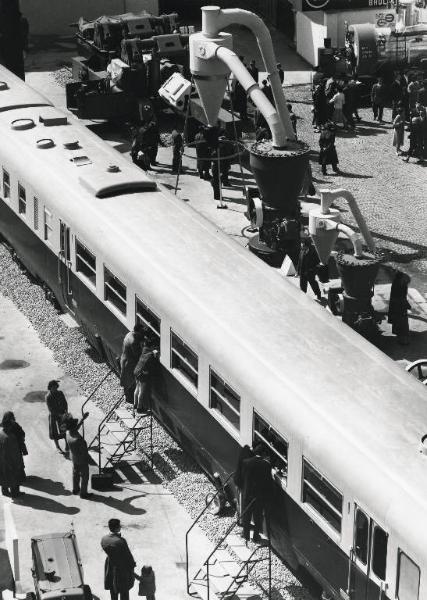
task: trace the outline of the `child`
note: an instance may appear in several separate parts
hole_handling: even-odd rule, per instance
[[[151,566],[144,565],[141,569],[141,574],[140,576],[135,573],[135,579],[139,581],[139,585],[138,596],[146,596],[147,600],[155,600],[155,593],[156,589],[155,584],[155,575],[153,570]]]

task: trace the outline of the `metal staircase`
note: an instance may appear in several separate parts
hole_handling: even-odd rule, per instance
[[[268,589],[263,591],[268,594],[269,600],[271,600],[271,544],[269,539],[262,535],[262,545],[248,547],[244,539],[233,532],[239,523],[237,519],[232,522],[191,580],[189,570],[189,537],[190,533],[218,496],[224,493],[224,489],[231,478],[231,474],[220,489],[210,498],[205,507],[194,521],[186,534],[186,558],[187,592],[191,596],[200,598],[204,600],[259,599],[261,594],[248,583],[250,574],[256,565],[264,561],[268,561]],[[241,513],[240,518],[251,508],[251,504]]]
[[[135,463],[140,459],[136,455],[138,449],[148,458],[149,468],[153,469],[153,418],[151,409],[142,413],[136,413],[129,404],[123,403],[125,396],[122,395],[99,423],[97,433],[88,445],[88,451],[98,453],[97,461],[99,474],[109,470],[114,469],[117,464],[123,461],[125,455],[129,461],[130,455],[135,455]],[[138,438],[144,431],[148,433],[148,446],[147,450],[137,445]]]

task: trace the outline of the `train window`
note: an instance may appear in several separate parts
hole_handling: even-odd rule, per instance
[[[171,329],[171,367],[180,371],[184,377],[190,381],[196,389],[198,385],[198,357]]]
[[[76,239],[76,272],[83,274],[96,287],[96,258],[94,254],[87,249],[81,242]]]
[[[19,214],[26,214],[26,191],[24,187],[20,184],[18,184],[18,210]]]
[[[341,532],[342,510],[343,495],[322,475],[307,461],[303,458],[303,490],[302,501],[312,506],[336,531]]]
[[[240,396],[236,394],[224,380],[211,369],[210,370],[210,407],[217,411],[232,425],[237,429],[240,429]]]
[[[365,565],[367,564],[368,548],[369,540],[369,522],[368,518],[361,510],[357,508],[356,510],[355,525],[355,554],[358,559]]]
[[[3,170],[3,196],[6,200],[6,198],[10,198],[10,176],[8,172],[4,169]]]
[[[374,528],[372,544],[372,571],[380,580],[385,580],[386,570],[387,547],[388,537],[387,533],[375,523]]]
[[[277,476],[284,482],[286,481],[288,470],[288,442],[272,427],[254,411],[253,430],[253,444],[254,448],[257,444],[261,443],[269,447],[270,457],[272,467],[275,471]]]
[[[37,230],[39,229],[39,202],[37,197],[34,197],[34,229]]]
[[[140,323],[150,329],[154,333],[160,347],[160,318],[155,315],[148,306],[137,297],[136,298],[135,310],[136,316],[136,322]]]
[[[47,241],[51,241],[53,229],[52,224],[52,215],[50,211],[45,207],[44,210],[44,240]]]
[[[104,266],[104,299],[114,305],[122,314],[126,315],[127,295],[126,286]]]
[[[399,551],[399,557],[397,591],[397,596],[398,600],[418,600],[419,596],[420,570],[418,566],[402,551]]]

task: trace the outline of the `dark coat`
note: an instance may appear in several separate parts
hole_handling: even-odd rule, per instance
[[[243,484],[243,461],[254,456],[253,452],[249,446],[246,445],[241,448],[239,453],[238,460],[235,472],[233,478],[234,482],[238,488],[241,488]]]
[[[320,151],[319,156],[319,164],[325,165],[329,164],[333,165],[339,163],[338,158],[335,146],[335,133],[328,129],[326,129],[321,132],[319,140]]]
[[[25,479],[24,464],[18,439],[14,434],[11,428],[5,430],[1,427],[0,432],[0,487],[12,487],[19,486]]]
[[[315,276],[320,260],[314,245],[310,243],[311,244],[304,244],[300,251],[298,266],[298,274],[304,276],[308,279]]]
[[[155,576],[154,572],[151,567],[148,573],[146,568],[142,568],[141,575],[139,579],[139,583],[138,596],[154,596],[156,591]]]
[[[252,500],[259,500],[263,505],[267,504],[272,495],[273,487],[273,483],[270,463],[266,460],[258,456],[254,456],[243,460],[242,467],[243,484],[242,485],[242,496],[243,506],[247,507]]]
[[[129,332],[125,337],[123,341],[122,353],[120,360],[121,373],[120,378],[120,383],[125,390],[133,386],[135,382],[134,371],[141,353],[141,337],[133,332]]]
[[[119,593],[129,590],[134,586],[134,568],[136,564],[125,539],[115,533],[111,533],[104,536],[101,541],[101,547],[107,555],[105,560],[104,577],[104,588]]]
[[[65,434],[60,429],[62,417],[68,412],[68,405],[64,393],[60,390],[50,390],[46,395],[46,402],[49,412],[49,438],[55,440],[63,438]]]
[[[393,281],[390,294],[388,316],[388,322],[392,324],[392,331],[395,335],[404,336],[409,334],[409,327],[407,311],[411,307],[407,299],[408,285],[408,279],[400,273],[397,273]]]

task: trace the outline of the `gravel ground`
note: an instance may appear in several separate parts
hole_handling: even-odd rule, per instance
[[[68,328],[60,318],[52,304],[46,300],[44,292],[13,259],[7,248],[0,243],[0,275],[2,283],[2,294],[10,298],[21,312],[27,317],[37,331],[42,343],[52,350],[55,360],[61,365],[65,372],[77,382],[82,394],[87,396],[108,371],[108,367],[98,359],[78,328]],[[215,489],[192,458],[183,451],[159,424],[154,422],[153,432],[154,454],[154,469],[164,485],[186,509],[193,518],[203,509],[206,495]],[[274,554],[272,565],[274,600],[312,600],[312,596],[301,583]],[[92,399],[105,411],[123,395],[117,377],[111,376]],[[233,521],[233,515],[218,517],[208,514],[199,523],[212,541],[218,541]],[[267,561],[257,566],[252,580],[265,588],[267,585]],[[144,448],[144,439],[139,444]],[[262,548],[261,553],[267,552]]]

